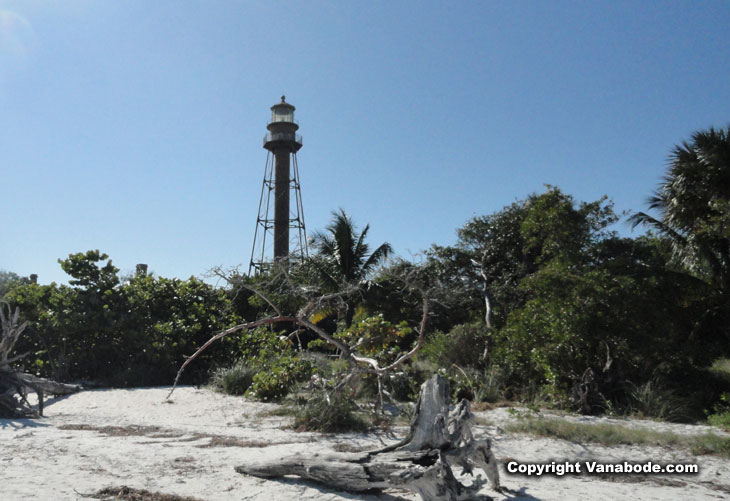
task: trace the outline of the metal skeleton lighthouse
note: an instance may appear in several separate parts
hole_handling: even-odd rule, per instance
[[[271,121],[267,126],[268,131],[263,140],[263,147],[268,150],[249,269],[249,274],[261,274],[272,262],[284,262],[296,259],[303,259],[308,255],[307,242],[296,153],[302,146],[302,136],[296,133],[299,127],[294,118],[295,107],[285,101],[285,96],[281,96],[281,102],[271,106]],[[291,207],[291,195],[293,191],[295,203]],[[273,203],[273,219],[271,213],[271,204]]]

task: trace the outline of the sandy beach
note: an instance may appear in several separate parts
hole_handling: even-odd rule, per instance
[[[381,447],[402,437],[407,428],[395,427],[390,434],[378,432],[329,435],[296,432],[290,428],[291,418],[272,415],[278,405],[255,402],[216,393],[205,388],[179,387],[170,401],[164,400],[170,387],[86,391],[46,402],[44,419],[0,419],[0,482],[3,500],[48,499],[84,499],[106,488],[124,487],[205,500],[281,500],[296,499],[329,500],[354,499],[404,500],[419,499],[414,493],[392,490],[380,494],[366,495],[337,491],[293,477],[275,480],[266,480],[235,473],[234,467],[263,456],[274,458],[297,452],[309,453]],[[604,499],[648,500],[682,499],[711,500],[730,498],[730,461],[716,456],[694,456],[686,450],[658,447],[605,447],[504,432],[504,427],[515,418],[506,408],[477,413],[476,437],[491,435],[504,489],[501,493],[484,486],[481,495],[498,500],[517,499],[559,500]],[[601,474],[527,476],[508,472],[505,465],[509,462],[615,462],[694,463],[700,465],[698,474],[635,475]],[[702,426],[575,416],[555,417],[590,422],[612,422],[686,434],[699,434],[717,430]]]

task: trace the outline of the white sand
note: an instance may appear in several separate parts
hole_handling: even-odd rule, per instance
[[[292,477],[282,480],[264,480],[235,473],[234,467],[253,457],[277,457],[296,452],[331,451],[336,444],[377,448],[396,439],[379,433],[328,435],[295,432],[285,428],[291,419],[267,415],[276,405],[251,402],[201,389],[178,387],[170,404],[164,401],[169,388],[89,391],[47,402],[44,420],[0,420],[0,496],[3,500],[40,499],[87,499],[81,496],[108,487],[123,486],[208,500],[265,500],[418,499],[412,493],[392,490],[379,496],[340,492]],[[554,460],[615,462],[619,461],[696,462],[701,466],[699,475],[644,476],[629,482],[622,476],[558,476],[528,477],[506,473],[504,465],[499,466],[505,493],[498,493],[485,487],[482,494],[501,500],[518,498],[548,500],[618,499],[639,500],[692,499],[702,500],[730,498],[730,461],[713,456],[692,456],[689,452],[665,448],[599,447],[505,433],[501,429],[513,417],[503,409],[478,414],[493,425],[475,427],[475,435],[492,435],[496,458],[544,462]],[[642,421],[620,421],[625,424],[690,434],[707,432],[707,428]],[[223,438],[240,440],[238,446],[201,447]],[[101,431],[102,427],[125,427],[128,434],[108,434]]]

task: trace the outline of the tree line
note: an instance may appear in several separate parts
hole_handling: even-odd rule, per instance
[[[698,419],[706,410],[724,412],[730,381],[721,361],[730,355],[730,128],[702,130],[672,150],[666,175],[650,199],[647,212],[636,212],[628,221],[648,231],[634,238],[621,237],[612,228],[619,219],[608,197],[585,203],[551,185],[492,214],[474,217],[459,228],[455,245],[434,245],[415,260],[389,258],[393,251],[386,242],[372,250],[367,241],[367,225],[361,232],[343,209],[333,213],[331,224],[314,236],[311,258],[253,276],[219,271],[228,284],[220,289],[197,279],[168,279],[144,273],[122,278],[108,256],[97,250],[74,254],[58,262],[70,277],[68,285],[40,285],[8,272],[0,274],[0,294],[30,322],[15,351],[31,353],[21,362],[27,370],[62,381],[87,380],[122,386],[170,384],[183,360],[219,331],[272,314],[272,305],[283,314],[295,315],[307,303],[307,321],[336,339],[358,348],[383,366],[412,349],[419,336],[424,297],[429,297],[428,328],[420,352],[386,377],[386,392],[396,398],[414,397],[421,382],[437,370],[451,380],[456,396],[487,401],[503,399],[539,402],[585,412],[631,412],[673,419]],[[210,378],[239,392],[266,399],[279,399],[315,373],[323,380],[337,372],[336,349],[311,330],[291,323],[229,335],[210,347],[184,375],[184,382],[200,383]],[[366,374],[355,390],[371,393],[376,382]],[[337,299],[311,305],[316,294]]]

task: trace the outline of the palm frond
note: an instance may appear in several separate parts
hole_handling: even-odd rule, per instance
[[[326,307],[314,312],[310,316],[309,321],[316,325],[323,320],[333,315],[337,312],[335,308],[330,307]]]
[[[648,226],[654,229],[661,234],[662,234],[674,241],[686,245],[687,243],[687,238],[683,235],[673,229],[665,223],[643,212],[638,212],[629,217],[628,222],[635,228],[640,225]]]
[[[369,230],[369,224],[359,234],[352,220],[342,208],[332,212],[332,219],[323,232],[315,232],[310,242],[313,249],[327,262],[332,265],[325,268],[321,263],[315,266],[326,276],[326,281],[335,285],[339,282],[353,282],[361,279],[379,263],[386,258],[392,250],[389,244],[383,244],[370,255],[370,245],[365,241]]]
[[[379,246],[368,258],[365,262],[362,267],[363,272],[362,275],[363,276],[373,269],[376,266],[387,258],[392,252],[392,248],[389,243],[386,242]]]
[[[369,250],[369,246],[364,240],[369,230],[369,225],[366,225],[363,230],[360,234],[356,244],[354,248],[353,253],[357,261],[362,263]]]

